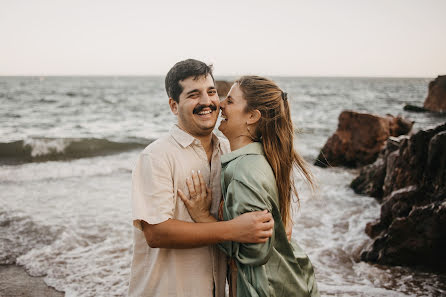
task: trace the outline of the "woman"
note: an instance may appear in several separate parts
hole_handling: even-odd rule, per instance
[[[229,220],[246,212],[267,209],[272,213],[275,223],[273,234],[265,243],[255,244],[244,244],[236,242],[226,242],[218,245],[230,258],[230,291],[233,296],[236,291],[236,297],[259,296],[319,296],[312,265],[305,253],[294,243],[288,241],[285,229],[290,220],[291,194],[297,195],[292,174],[294,164],[312,186],[312,177],[303,160],[293,148],[293,139],[294,133],[287,96],[273,81],[257,76],[245,76],[236,81],[225,100],[221,102],[222,120],[219,129],[229,140],[232,152],[222,156],[222,169],[221,174],[223,199],[221,207],[220,219]],[[178,193],[196,222],[208,222],[216,219],[209,215],[208,205],[203,202],[198,208],[182,193]],[[210,192],[206,187],[202,177],[195,174],[192,179],[187,180],[191,195],[198,194],[210,200]]]

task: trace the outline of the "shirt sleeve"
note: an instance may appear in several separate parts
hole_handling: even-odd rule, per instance
[[[175,204],[174,199],[174,195],[172,174],[167,159],[160,156],[155,156],[151,153],[142,153],[139,157],[132,174],[132,209],[133,225],[142,231],[141,220],[151,224],[157,224],[165,221],[173,217]]]
[[[268,192],[259,185],[250,185],[237,180],[232,180],[227,188],[224,208],[225,220],[230,220],[244,213],[249,212],[263,210],[267,209],[270,213],[272,210],[272,206],[268,196]],[[275,234],[273,229],[273,236],[265,243],[260,243],[256,244],[250,243],[226,242],[219,244],[219,247],[228,255],[237,259],[242,264],[256,266],[265,264],[271,256]]]

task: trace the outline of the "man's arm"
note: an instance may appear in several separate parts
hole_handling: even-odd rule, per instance
[[[266,242],[271,235],[274,222],[271,214],[266,211],[259,211],[241,215],[230,221],[225,221],[205,223],[197,223],[185,222],[173,219],[157,224],[149,224],[145,221],[141,221],[142,228],[148,245],[153,248],[193,248],[228,241],[235,241],[247,243],[261,243]]]

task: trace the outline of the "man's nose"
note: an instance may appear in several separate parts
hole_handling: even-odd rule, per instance
[[[209,93],[204,93],[200,98],[200,102],[198,102],[202,105],[210,105],[211,103],[211,99],[209,95],[207,94]]]

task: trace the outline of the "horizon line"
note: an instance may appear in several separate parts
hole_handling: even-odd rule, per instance
[[[0,77],[163,77],[167,74],[0,74]],[[406,76],[392,75],[388,76],[382,75],[282,75],[272,75],[260,74],[261,76],[283,78],[291,78],[295,77],[308,78],[399,78],[403,79],[407,78],[414,79],[430,79],[435,78],[443,74],[437,74],[437,76]],[[214,74],[214,77],[239,77],[243,75],[225,74]]]

